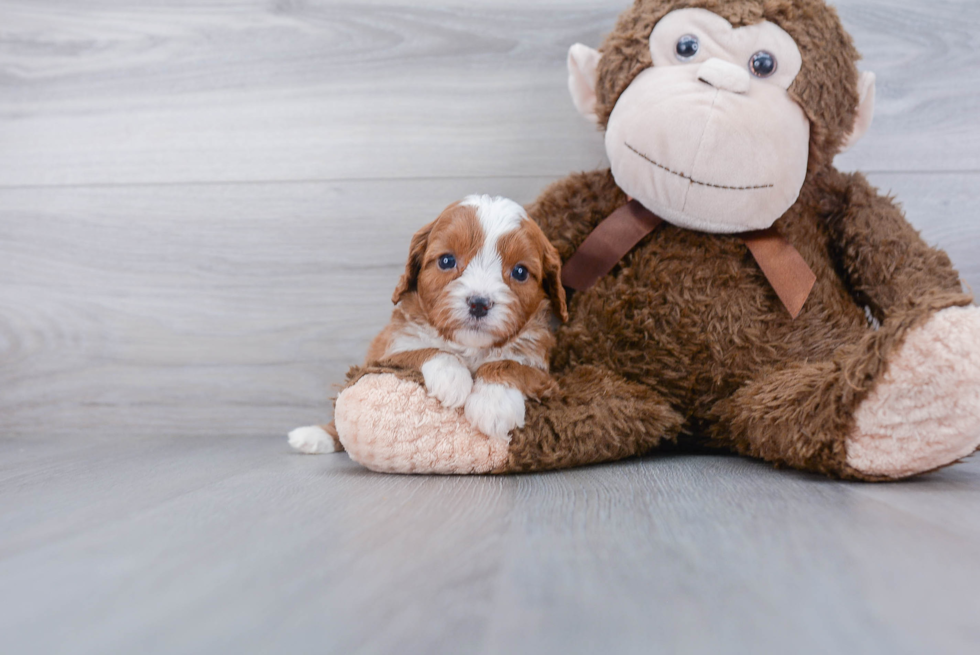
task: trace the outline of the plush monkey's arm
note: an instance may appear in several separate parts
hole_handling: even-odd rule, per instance
[[[528,213],[540,226],[559,254],[562,261],[567,261],[597,225],[619,207],[627,202],[627,198],[617,185],[608,169],[573,174],[550,185],[528,209]]]
[[[931,313],[947,307],[969,305],[973,298],[963,292],[959,276],[946,253],[927,245],[891,199],[880,195],[860,173],[840,177],[843,205],[828,216],[827,222],[832,234],[832,244],[841,272],[849,283],[856,300],[867,305],[879,321],[895,315],[910,312]]]

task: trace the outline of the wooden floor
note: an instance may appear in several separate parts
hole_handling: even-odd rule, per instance
[[[0,653],[431,652],[980,653],[980,458],[907,484],[847,485],[731,457],[675,454],[556,474],[502,478],[409,478],[372,475],[343,456],[304,457],[290,453],[283,436],[290,427],[329,418],[327,397],[384,322],[410,235],[448,203],[470,192],[500,193],[527,203],[554,178],[605,165],[601,137],[573,109],[565,88],[564,53],[576,40],[595,46],[629,0],[262,1],[0,0]],[[968,285],[980,290],[980,11],[974,0],[841,0],[838,9],[878,80],[878,113],[870,134],[837,166],[866,171],[873,183],[896,195],[927,240],[948,250]]]

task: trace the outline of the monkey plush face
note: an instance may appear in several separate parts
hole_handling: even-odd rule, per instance
[[[653,66],[642,72],[623,93],[610,116],[604,141],[617,185],[663,219],[681,227],[720,233],[767,228],[795,203],[806,176],[809,142],[809,121],[787,91],[801,69],[802,58],[793,38],[770,21],[734,29],[727,20],[703,8],[673,11],[658,23],[649,40]]]
[[[605,144],[614,178],[621,189],[668,222],[681,227],[715,233],[732,233],[768,228],[794,204],[806,180],[811,149],[811,117],[790,91],[803,69],[804,56],[793,37],[773,21],[763,20],[735,28],[726,18],[704,8],[681,8],[668,12],[653,25],[644,54],[651,64],[635,75],[616,100],[605,121]],[[579,111],[597,123],[596,94],[601,53],[578,44],[569,53],[570,88]],[[865,107],[856,108],[852,120],[873,107],[873,76],[861,79]],[[846,146],[858,138],[871,117],[859,122],[841,145]]]

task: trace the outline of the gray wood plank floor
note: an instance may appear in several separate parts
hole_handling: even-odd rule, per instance
[[[664,456],[581,470],[534,476],[450,478],[386,476],[366,472],[342,455],[311,457],[293,454],[267,438],[217,436],[210,439],[11,440],[1,443],[0,546],[0,645],[6,653],[437,652],[969,653],[978,643],[980,569],[977,565],[980,458],[911,483],[871,487],[831,482],[742,459],[702,455]]]
[[[374,475],[341,456],[307,457],[290,454],[282,435],[292,426],[328,419],[327,397],[384,322],[410,234],[448,203],[470,192],[491,192],[528,202],[553,178],[605,165],[601,137],[575,114],[565,90],[564,53],[575,40],[596,45],[629,0],[258,1],[0,0],[0,653],[262,652],[979,652],[980,643],[980,458],[910,483],[870,486],[837,483],[727,456],[671,455],[557,474],[503,478],[408,478]],[[866,139],[837,163],[896,195],[927,240],[948,250],[969,286],[980,290],[980,5],[972,0],[841,0],[838,9],[879,82],[877,119]]]

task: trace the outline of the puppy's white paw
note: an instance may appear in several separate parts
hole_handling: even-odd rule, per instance
[[[305,426],[293,430],[288,433],[288,443],[295,449],[307,454],[313,454],[330,453],[335,452],[336,448],[333,437],[319,426]]]
[[[483,433],[491,437],[508,440],[510,431],[516,428],[523,427],[525,423],[525,399],[522,393],[516,389],[505,385],[477,381],[471,394],[465,401],[465,415],[471,424]]]
[[[456,356],[450,354],[442,353],[433,357],[423,364],[421,369],[428,394],[437,399],[445,406],[451,408],[457,408],[462,406],[473,389],[473,381],[471,373],[460,361]]]

